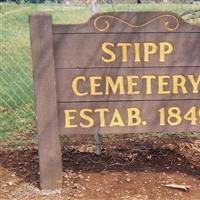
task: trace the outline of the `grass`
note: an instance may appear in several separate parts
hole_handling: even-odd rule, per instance
[[[33,88],[31,66],[31,55],[29,39],[28,19],[28,15],[36,11],[47,11],[53,15],[53,23],[82,23],[88,20],[91,14],[90,8],[83,4],[67,6],[55,4],[42,4],[38,5],[34,4],[25,4],[17,5],[13,3],[0,3],[0,32],[1,48],[0,61],[1,65],[0,72],[0,92],[1,96],[0,101],[0,144],[13,145],[19,145],[28,142],[34,142],[35,138],[34,134],[35,130],[35,120],[34,103]],[[199,9],[199,5],[181,4],[144,4],[140,5],[130,4],[118,4],[114,6],[114,11],[172,11],[181,14],[189,11],[193,11]],[[101,12],[108,11],[113,11],[111,4],[99,5],[97,9]],[[199,12],[195,14],[185,16],[187,17],[197,18],[188,21],[192,22],[200,22]]]

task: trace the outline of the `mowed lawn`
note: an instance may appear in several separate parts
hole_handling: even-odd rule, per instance
[[[0,56],[0,133],[0,145],[23,145],[29,143],[35,142],[35,120],[34,103],[33,88],[31,66],[31,55],[29,38],[28,19],[28,15],[36,11],[46,11],[52,14],[54,23],[82,23],[87,21],[91,15],[90,7],[84,4],[75,5],[41,4],[38,5],[34,4],[25,4],[17,5],[13,3],[0,3],[0,45],[1,49]],[[130,4],[116,4],[113,6],[110,4],[105,4],[103,5],[98,5],[98,12],[115,11],[172,11],[179,14],[188,13],[183,17],[188,21],[194,23],[200,23],[200,5],[184,4],[144,4],[140,5]]]

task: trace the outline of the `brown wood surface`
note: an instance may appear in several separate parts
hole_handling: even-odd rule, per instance
[[[42,190],[49,190],[58,189],[62,187],[62,172],[61,151],[59,138],[57,114],[56,96],[55,79],[55,69],[53,53],[52,32],[52,20],[51,16],[43,13],[39,13],[30,16],[29,20],[30,30],[30,34],[32,51],[33,73],[35,94],[36,108],[37,126],[39,141],[39,150],[40,172],[40,185]]]
[[[108,13],[99,13],[91,17],[86,24],[68,25],[53,25],[55,57],[56,68],[73,68],[107,67],[134,67],[139,66],[143,67],[156,66],[198,66],[200,62],[200,58],[199,54],[200,50],[200,45],[195,45],[200,43],[200,26],[198,25],[190,24],[186,22],[178,15],[170,12],[112,12]],[[122,63],[119,58],[121,57],[119,50],[116,50],[118,60],[111,63],[103,63],[100,58],[102,54],[101,43],[106,41],[113,42],[143,42],[147,41],[150,42],[168,41],[174,43],[174,51],[164,63],[158,62],[158,58],[156,55],[151,57],[150,62],[146,63],[144,62],[134,63],[132,59],[132,54],[130,50],[129,54],[130,60],[126,63]],[[104,30],[107,25],[108,29]]]
[[[140,81],[137,89],[142,92],[137,95],[122,95],[117,92],[108,96],[104,94],[93,96],[92,95],[80,96],[75,95],[72,89],[72,82],[75,77],[80,76],[85,76],[87,81],[92,76],[98,76],[105,80],[105,76],[111,76],[115,78],[120,75],[124,77],[131,75],[166,75],[170,76],[177,75],[194,75],[196,81],[199,77],[200,61],[199,53],[200,49],[199,42],[200,44],[200,26],[187,23],[179,16],[173,13],[165,12],[141,12],[137,13],[131,12],[116,12],[114,13],[102,13],[92,16],[87,23],[80,25],[53,25],[56,72],[59,118],[59,122],[60,132],[66,134],[75,134],[118,133],[151,132],[159,132],[200,131],[199,124],[191,126],[186,120],[177,126],[172,126],[168,125],[162,126],[158,126],[158,115],[157,110],[162,107],[166,109],[171,106],[179,106],[183,113],[192,106],[196,105],[199,110],[199,93],[191,94],[191,83],[187,82],[186,86],[188,90],[188,94],[183,94],[179,89],[179,94],[175,94],[171,93],[166,95],[158,94],[158,85],[155,81],[152,85],[153,94],[149,95],[145,94],[145,83]],[[64,109],[70,109],[76,110],[76,115],[75,124],[82,122],[77,117],[80,110],[84,108],[88,109],[103,108],[109,108],[111,111],[118,107],[122,112],[122,116],[126,117],[126,106],[141,107],[142,116],[148,121],[148,125],[141,125],[134,127],[110,127],[100,128],[97,114],[91,114],[95,122],[94,127],[90,128],[82,128],[79,126],[75,128],[64,127]],[[133,51],[129,49],[127,62],[122,62],[122,56],[121,49],[115,49],[116,61],[108,63],[103,62],[101,58],[105,54],[102,50],[101,46],[103,42],[111,42],[116,45],[120,42],[136,43],[153,42],[157,45],[161,42],[170,42],[173,46],[173,53],[166,56],[165,62],[160,62],[158,53],[150,57],[150,62],[143,62],[144,55],[142,47],[140,51],[141,57],[141,62],[134,62]],[[79,83],[80,91],[90,92],[90,85],[88,81]],[[97,90],[105,93],[105,81]],[[112,112],[107,115],[106,122],[109,122],[112,116]],[[172,81],[167,87],[172,92]],[[124,87],[127,88],[127,82],[125,81]]]
[[[69,103],[58,103],[58,115],[60,131],[63,134],[97,134],[95,133],[105,134],[114,133],[112,134],[133,133],[158,132],[164,132],[162,133],[171,132],[184,132],[193,131],[199,132],[200,128],[200,114],[199,116],[200,105],[199,101],[193,100],[185,101],[143,101],[105,102],[91,102]],[[160,126],[159,123],[159,115],[158,110],[163,107],[167,109],[170,107],[179,107],[183,116],[192,106],[196,106],[198,108],[197,115],[197,125],[194,126],[190,125],[190,121],[184,120],[179,125],[175,126],[168,126],[170,125]],[[107,108],[111,111],[106,114],[106,127],[102,128],[99,127],[99,113],[89,113],[89,116],[93,118],[95,122],[94,126],[90,128],[83,128],[79,126],[80,122],[87,124],[87,122],[79,117],[79,111],[84,108],[91,109],[93,110],[97,108]],[[147,125],[131,126],[132,127],[127,126],[127,118],[126,109],[135,107],[139,108],[141,111],[142,120],[147,122]],[[112,118],[113,111],[116,107],[121,113],[122,118],[126,126],[122,127],[119,126],[109,127],[109,124]],[[64,110],[73,110],[74,108],[78,112],[72,114],[75,118],[71,120],[71,124],[77,124],[77,128],[65,128]]]
[[[125,33],[121,32],[120,34],[111,33],[91,34],[54,34],[54,42],[55,60],[56,68],[76,68],[109,67],[149,67],[158,66],[156,67],[165,66],[185,66],[189,67],[194,66],[199,66],[200,60],[199,52],[200,52],[200,43],[200,27],[198,33],[159,33],[155,31],[154,33]],[[128,62],[122,62],[121,57],[122,59],[121,49],[116,47],[114,51],[117,58],[115,62],[106,63],[101,60],[101,56],[106,56],[106,54],[102,51],[101,46],[103,42],[111,42],[115,44],[115,45],[120,42],[126,42],[130,43],[141,42],[139,43],[148,42],[155,42],[158,46],[159,42],[169,42],[173,44],[174,49],[172,54],[166,56],[165,62],[160,62],[158,53],[151,56],[149,62],[142,61],[143,55],[141,57],[141,62],[134,62],[134,52],[130,46],[128,53]],[[143,51],[141,46],[141,54],[143,54]]]
[[[96,29],[94,25],[95,20],[101,17],[97,24],[98,24],[99,28],[104,28],[106,25],[106,20],[110,26],[105,32],[108,33],[118,33],[125,32],[123,33],[142,32],[146,32],[144,33],[153,32],[199,32],[200,26],[198,25],[188,23],[182,19],[179,15],[171,12],[107,12],[105,13],[98,13],[92,16],[86,23],[82,24],[58,24],[54,24],[53,29],[53,33],[59,34],[68,33],[66,34],[77,33],[102,33]],[[129,24],[138,26],[140,27],[132,27],[121,21],[122,20]],[[168,27],[173,29],[178,24],[177,28],[174,30],[169,30],[166,25],[168,22]],[[114,16],[120,19],[111,18],[105,16]]]
[[[111,12],[109,13],[99,13],[93,16],[84,24],[67,25],[61,24],[53,25],[51,16],[44,13],[38,13],[31,15],[29,20],[33,67],[33,72],[36,106],[37,124],[39,139],[40,183],[42,189],[57,189],[62,187],[62,174],[61,151],[59,138],[59,134],[107,134],[114,133],[121,134],[125,133],[166,132],[187,132],[189,131],[200,132],[200,103],[199,87],[197,93],[192,93],[192,84],[187,80],[185,86],[188,90],[188,94],[184,94],[179,87],[179,94],[158,94],[158,85],[155,80],[152,85],[152,94],[145,94],[146,86],[144,82],[138,81],[137,89],[141,92],[137,95],[119,94],[117,90],[116,94],[94,96],[88,95],[87,96],[77,97],[72,90],[72,82],[75,77],[80,76],[85,76],[87,80],[92,76],[100,76],[104,80],[106,76],[111,76],[115,79],[118,76],[126,77],[132,75],[140,76],[145,75],[167,75],[171,77],[174,75],[182,75],[186,77],[192,74],[197,81],[200,70],[200,26],[187,23],[179,15],[169,12]],[[167,42],[173,44],[173,50],[172,54],[166,55],[164,62],[159,61],[159,53],[150,56],[149,62],[144,62],[144,48],[140,48],[141,58],[141,62],[135,62],[133,48],[129,49],[127,62],[122,62],[122,53],[120,47],[113,50],[116,55],[116,59],[114,62],[106,63],[102,61],[101,56],[108,56],[102,50],[102,42],[112,42],[116,48],[117,43],[142,43],[149,42],[154,43],[158,46],[160,42]],[[129,118],[127,112],[131,109],[139,109],[142,121],[136,125],[129,123],[132,119],[129,111]],[[89,92],[90,88],[89,81],[78,85],[79,89],[85,91]],[[113,116],[117,109],[122,121],[119,125]],[[163,126],[162,124],[159,112],[160,109],[164,109],[165,116]],[[179,110],[180,114],[171,115],[169,111],[170,108]],[[101,117],[96,109],[106,109],[105,116]],[[172,92],[172,81],[165,87]],[[105,91],[105,81],[98,89]],[[87,110],[86,118],[83,117],[83,109]],[[177,115],[181,122],[174,124]],[[95,124],[88,127],[89,119]],[[127,81],[124,82],[125,92],[127,89]],[[71,109],[70,116],[64,115]]]
[[[68,102],[91,101],[110,101],[133,100],[158,100],[189,99],[200,99],[200,93],[193,93],[193,89],[191,83],[187,77],[189,75],[193,75],[196,81],[200,75],[200,67],[161,67],[159,68],[102,68],[80,69],[56,69],[57,93],[57,102]],[[127,76],[138,76],[140,77],[145,75],[154,75],[157,79],[152,81],[152,94],[146,94],[146,89],[147,85],[145,80],[140,78],[136,82],[139,84],[133,88],[141,92],[138,94],[128,94],[128,89]],[[110,88],[110,95],[105,94],[106,89],[105,88],[105,76],[112,76],[114,83],[118,76],[122,76],[124,81],[123,83],[125,94],[119,94],[119,87],[115,95]],[[172,75],[184,75],[186,78],[186,86],[188,93],[183,95],[183,92],[179,87],[178,94],[173,94],[172,90],[173,86]],[[170,91],[170,94],[158,94],[158,78],[160,75],[165,75],[170,76],[169,85],[164,87],[164,89]],[[80,81],[78,85],[78,90],[82,92],[88,92],[88,95],[82,96],[77,96],[74,92],[72,88],[72,84],[74,79],[79,76],[83,76],[86,77],[86,82]],[[102,80],[96,82],[100,83],[100,87],[97,87],[97,91],[102,93],[102,95],[90,95],[91,88],[90,79],[93,76],[97,76],[102,78]],[[200,90],[200,85],[197,89]]]

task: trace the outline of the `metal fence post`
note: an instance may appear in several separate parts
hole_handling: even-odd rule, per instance
[[[91,8],[92,14],[95,14],[97,11],[97,0],[91,0]]]

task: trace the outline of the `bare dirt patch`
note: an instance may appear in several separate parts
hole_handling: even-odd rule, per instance
[[[38,152],[36,147],[29,147],[17,149],[8,149],[2,148],[0,152],[1,161],[0,174],[0,187],[1,193],[0,199],[5,200],[9,199],[16,200],[33,200],[50,199],[63,200],[65,199],[74,200],[78,199],[83,200],[154,200],[160,199],[165,200],[200,200],[200,138],[182,138],[170,136],[161,138],[153,137],[147,138],[142,140],[126,138],[105,139],[102,146],[102,154],[98,156],[93,151],[94,145],[85,143],[81,145],[81,141],[74,140],[69,144],[63,145],[63,155],[64,185],[63,190],[53,194],[44,194],[39,189],[39,169]],[[178,184],[190,186],[190,190],[186,192],[176,189],[162,187],[162,184],[167,184],[170,183]]]

